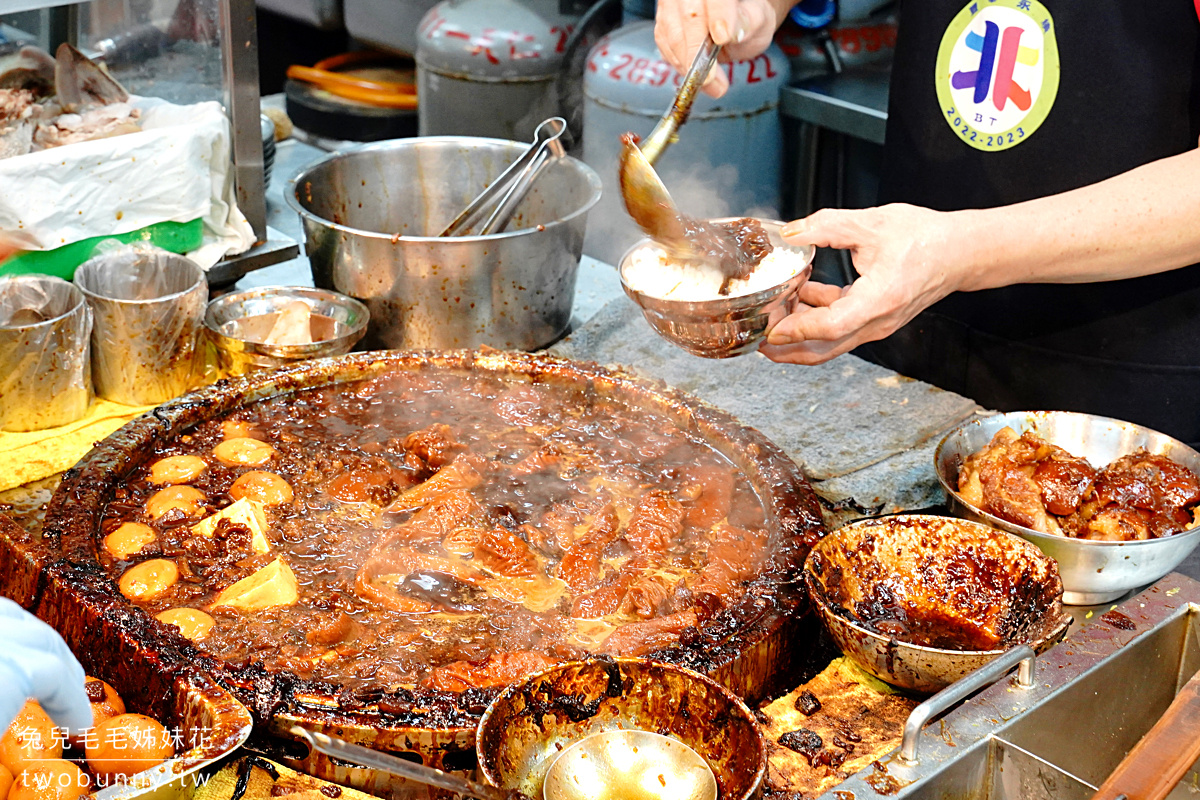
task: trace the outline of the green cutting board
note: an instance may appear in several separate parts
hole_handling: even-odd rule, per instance
[[[162,222],[123,234],[94,237],[69,244],[48,251],[25,251],[0,264],[0,275],[49,274],[71,281],[77,267],[92,257],[96,247],[102,241],[112,240],[122,243],[148,242],[164,250],[175,253],[186,253],[199,247],[202,243],[203,223],[201,218],[186,222]]]

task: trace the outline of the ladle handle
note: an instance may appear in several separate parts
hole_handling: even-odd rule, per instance
[[[639,146],[649,163],[653,165],[670,144],[675,140],[676,130],[686,122],[698,91],[703,84],[717,59],[721,48],[713,42],[712,37],[706,37],[682,81],[671,106]]]
[[[918,764],[917,747],[924,726],[932,719],[968,697],[975,692],[1002,679],[1016,665],[1020,665],[1016,685],[1022,689],[1032,688],[1035,681],[1035,652],[1027,645],[1018,645],[934,695],[916,707],[909,716],[905,724],[899,758],[904,765],[911,766]]]
[[[1200,755],[1200,670],[1189,679],[1163,715],[1132,749],[1093,796],[1092,800],[1159,800],[1168,796]]]
[[[505,800],[507,795],[499,790],[426,766],[412,762],[295,725],[289,732],[305,740],[315,749],[324,754],[353,764],[394,774],[406,779],[447,790],[461,795],[490,800]]]

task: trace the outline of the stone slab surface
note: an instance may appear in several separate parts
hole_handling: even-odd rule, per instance
[[[816,368],[777,364],[756,353],[726,360],[703,359],[687,353],[654,334],[635,305],[623,297],[610,302],[586,324],[550,350],[562,356],[624,366],[635,373],[664,381],[735,415],[745,424],[759,429],[787,452],[814,481],[828,481],[890,462],[894,456],[926,448],[932,465],[932,448],[943,433],[973,413],[979,407],[968,399],[904,377],[848,354]],[[911,468],[903,459],[872,474],[901,476]],[[883,484],[871,494],[887,493]],[[858,480],[844,485],[859,487]],[[902,486],[891,484],[898,493]]]

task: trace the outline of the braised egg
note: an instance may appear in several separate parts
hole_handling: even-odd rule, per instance
[[[93,772],[111,777],[128,777],[156,766],[174,755],[173,739],[170,732],[156,720],[140,714],[121,714],[96,726],[94,736],[90,738],[86,750],[86,761]]]
[[[172,561],[165,559],[151,559],[132,566],[123,573],[118,583],[121,592],[127,599],[142,601],[152,600],[166,593],[178,581],[179,573],[177,565]]]

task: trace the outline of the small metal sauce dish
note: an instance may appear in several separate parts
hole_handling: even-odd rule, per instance
[[[1031,432],[1100,468],[1140,448],[1166,456],[1200,475],[1200,453],[1176,439],[1135,424],[1084,413],[1052,411],[1021,411],[972,418],[947,434],[935,450],[935,471],[947,497],[947,505],[952,513],[1017,535],[1029,541],[1057,561],[1065,590],[1064,602],[1070,605],[1091,605],[1113,601],[1129,591],[1157,581],[1178,566],[1200,543],[1200,527],[1161,538],[1136,541],[1093,541],[1044,533],[1004,520],[968,503],[958,492],[958,472],[968,456],[985,447],[999,429],[1010,427],[1018,433]]]
[[[815,247],[793,248],[784,243],[781,232],[784,222],[771,220],[758,220],[777,248],[785,248],[804,254],[805,266],[787,280],[768,289],[748,294],[701,301],[686,301],[653,297],[632,288],[627,280],[627,270],[631,268],[632,255],[641,248],[654,244],[649,238],[642,239],[622,256],[619,267],[622,287],[627,295],[640,306],[647,321],[659,335],[692,354],[707,358],[727,358],[743,354],[757,348],[770,326],[787,314],[800,287],[810,276]],[[713,221],[723,222],[741,218],[733,217]]]
[[[206,308],[204,324],[208,341],[215,352],[215,361],[222,376],[239,376],[258,369],[277,368],[305,360],[345,354],[362,338],[366,331],[370,315],[366,306],[357,300],[335,292],[304,287],[277,287],[258,288],[222,296],[210,302]],[[305,302],[312,310],[314,341],[308,344],[287,345],[261,343],[269,329],[271,317],[297,301]]]

